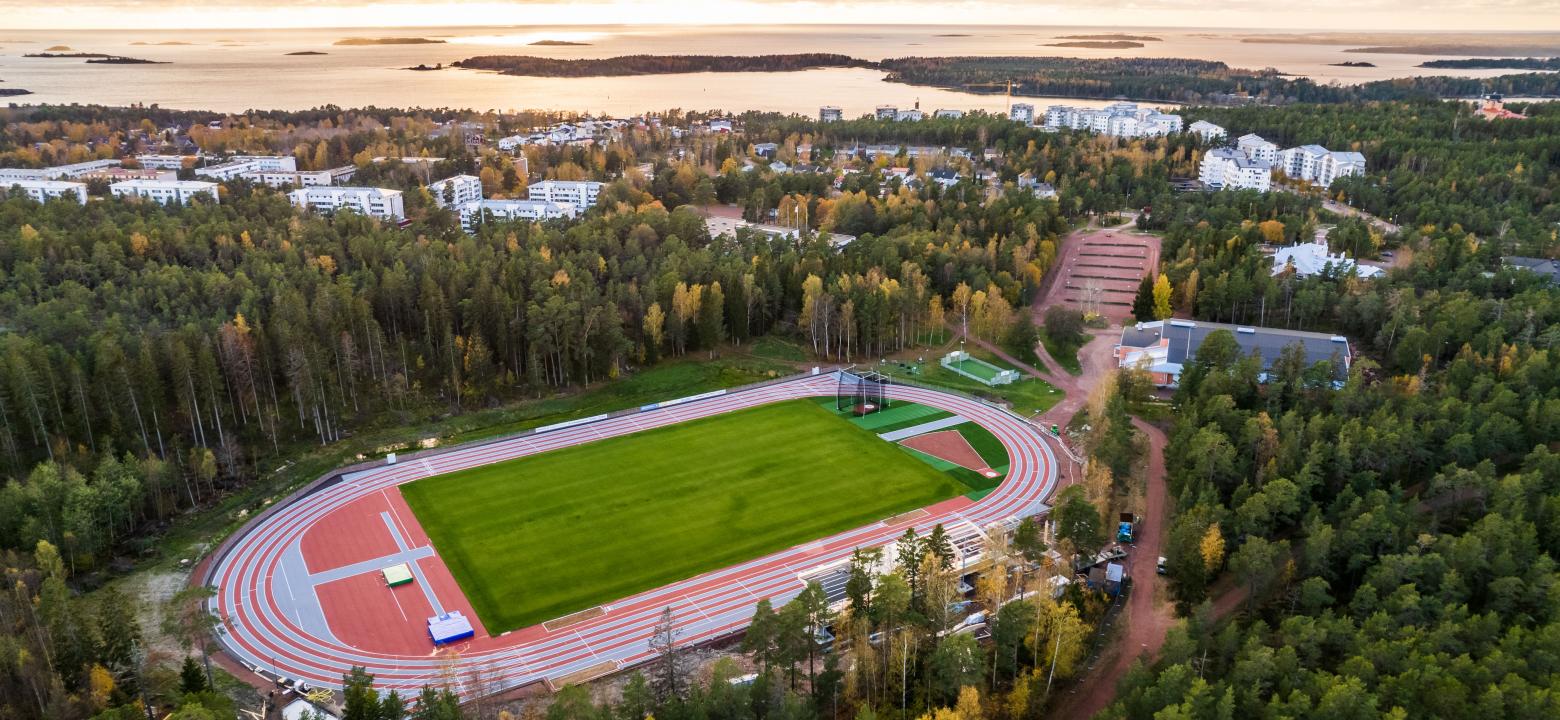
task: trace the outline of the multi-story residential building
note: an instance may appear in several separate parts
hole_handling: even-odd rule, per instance
[[[880,120],[893,120],[897,117],[898,111],[897,106],[889,105],[880,105],[875,110],[875,119]]]
[[[1237,139],[1237,148],[1249,159],[1265,161],[1271,165],[1278,165],[1278,146],[1254,134],[1246,134]]]
[[[1026,124],[1033,124],[1035,117],[1035,109],[1033,105],[1028,103],[1012,103],[1009,109],[1009,119],[1012,121]]]
[[[426,187],[436,204],[442,207],[460,207],[472,202],[483,200],[483,188],[479,178],[471,175],[461,174],[431,183]]]
[[[1361,153],[1352,151],[1338,151],[1329,153],[1323,164],[1317,182],[1324,186],[1330,186],[1334,180],[1343,177],[1364,174],[1366,167],[1366,159]]]
[[[34,180],[18,180],[7,183],[0,183],[0,195],[13,188],[20,188],[25,195],[39,202],[46,202],[51,199],[60,198],[72,199],[83,205],[87,202],[87,188],[86,183],[55,180]]]
[[[924,120],[924,114],[919,108],[912,108],[910,109],[898,110],[893,118],[897,121],[919,121]]]
[[[131,169],[120,167],[109,167],[95,170],[76,177],[80,180],[105,180],[112,182],[141,179],[150,180],[177,180],[177,171],[162,169]]]
[[[484,222],[520,219],[547,220],[578,217],[578,210],[574,205],[534,200],[485,199],[466,202],[456,207],[463,227],[469,232],[476,224]]]
[[[707,126],[710,132],[714,132],[729,133],[733,131],[733,122],[728,119],[712,119],[708,121]]]
[[[841,108],[837,106],[822,106],[819,111],[819,122],[835,122],[843,120],[843,112]]]
[[[0,168],[0,183],[28,180],[75,179],[92,172],[120,166],[121,162],[116,159],[111,160],[97,160],[38,169],[24,168]]]
[[[199,160],[200,156],[192,156],[161,154],[142,154],[135,157],[138,164],[144,169],[154,169],[177,170],[182,169]]]
[[[933,116],[936,119],[959,119],[964,116],[964,112],[956,109],[938,109],[934,111]]]
[[[1365,166],[1365,157],[1357,152],[1335,152],[1315,144],[1286,149],[1280,153],[1279,167],[1288,177],[1329,187],[1336,178],[1364,173]]]
[[[604,185],[600,182],[590,181],[571,181],[548,180],[531,184],[528,189],[529,199],[560,204],[568,204],[583,210],[587,210],[594,206]]]
[[[1160,136],[1181,132],[1183,128],[1183,119],[1178,115],[1170,113],[1151,112],[1140,121],[1146,134]]]
[[[1188,128],[1188,132],[1197,135],[1206,142],[1212,142],[1221,140],[1227,137],[1227,131],[1223,127],[1205,120],[1200,120],[1191,124]]]
[[[1044,128],[1052,130],[1066,129],[1089,130],[1097,133],[1122,137],[1151,137],[1162,136],[1182,130],[1182,118],[1178,115],[1138,107],[1135,103],[1121,102],[1098,109],[1056,105],[1047,107],[1044,118]]]
[[[1277,167],[1288,177],[1300,180],[1315,182],[1320,175],[1322,162],[1330,152],[1324,147],[1312,144],[1286,149],[1280,152]]]
[[[1227,148],[1214,148],[1205,153],[1202,159],[1200,169],[1200,180],[1205,187],[1212,190],[1235,189],[1252,189],[1265,192],[1270,189],[1272,165],[1265,161],[1250,158],[1240,151]]]
[[[241,173],[238,177],[249,181],[263,184],[273,188],[292,187],[310,187],[331,185],[348,181],[355,175],[355,167],[350,165],[326,170],[313,171],[257,170]]]
[[[220,203],[219,188],[218,183],[203,181],[164,180],[129,180],[110,184],[110,192],[115,197],[139,197],[154,201],[164,205],[175,204],[187,204],[198,197],[207,202]]]
[[[234,156],[225,162],[196,169],[195,174],[200,177],[207,177],[220,181],[231,180],[247,173],[264,172],[297,172],[296,159],[291,156]]]
[[[294,206],[328,214],[344,209],[349,209],[366,216],[387,220],[400,220],[405,216],[402,192],[397,190],[367,187],[316,186],[297,189],[287,195]]]

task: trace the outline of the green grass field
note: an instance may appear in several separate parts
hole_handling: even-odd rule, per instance
[[[858,526],[967,492],[965,485],[807,399],[746,410],[418,481],[400,489],[491,634],[545,621]]]
[[[989,382],[996,378],[1002,371],[1002,369],[975,358],[954,362],[952,366],[985,382]]]

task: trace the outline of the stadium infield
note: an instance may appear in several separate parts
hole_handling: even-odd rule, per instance
[[[809,400],[791,400],[425,479],[401,486],[401,492],[491,635],[543,622],[960,495],[969,487]]]

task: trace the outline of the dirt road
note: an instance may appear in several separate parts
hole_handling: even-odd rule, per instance
[[[1110,647],[1106,649],[1090,675],[1081,679],[1073,693],[1063,697],[1048,715],[1060,719],[1089,718],[1104,708],[1115,698],[1118,684],[1136,658],[1143,657],[1146,661],[1156,657],[1174,620],[1171,604],[1163,597],[1164,579],[1156,573],[1157,559],[1163,554],[1168,518],[1168,504],[1163,453],[1167,438],[1161,429],[1135,418],[1134,425],[1147,439],[1145,515],[1139,529],[1138,539],[1127,559],[1127,570],[1134,583],[1124,611],[1124,625]]]

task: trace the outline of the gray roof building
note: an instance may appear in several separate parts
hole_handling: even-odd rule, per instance
[[[1195,359],[1197,350],[1210,335],[1221,330],[1230,331],[1243,355],[1259,354],[1264,372],[1268,370],[1288,346],[1299,345],[1304,353],[1306,364],[1331,361],[1336,357],[1347,370],[1352,360],[1347,338],[1319,333],[1189,320],[1169,320],[1143,323],[1124,327],[1116,352],[1120,367],[1145,367],[1149,372],[1165,375],[1163,384],[1173,384],[1186,364]]]
[[[1560,260],[1542,258],[1511,256],[1503,259],[1504,264],[1509,267],[1528,270],[1541,276],[1547,277],[1552,284],[1560,284]]]

